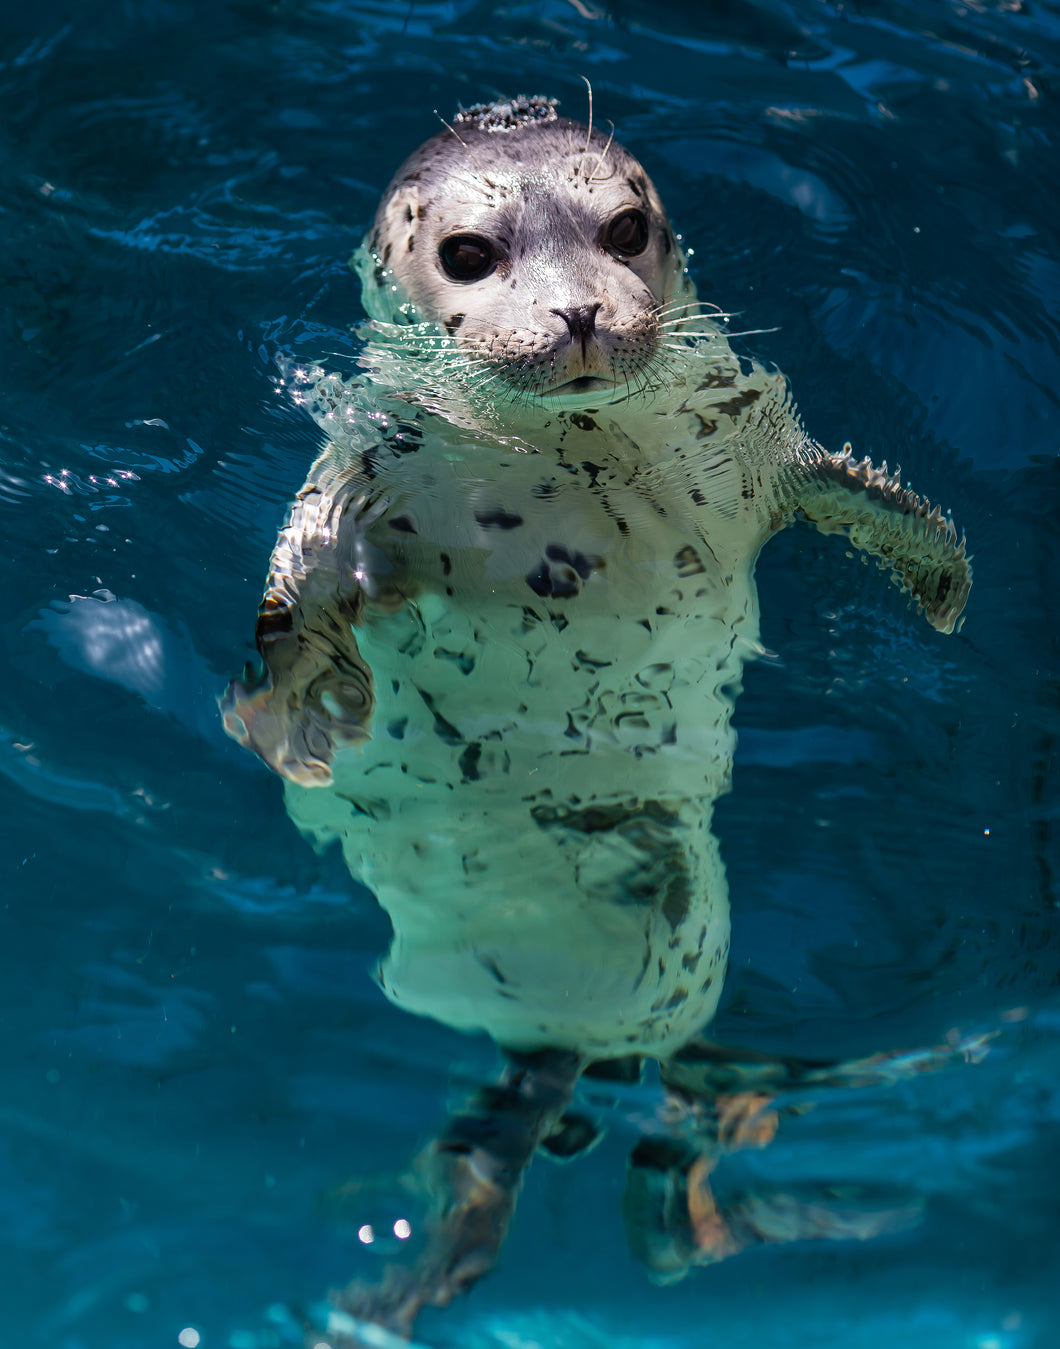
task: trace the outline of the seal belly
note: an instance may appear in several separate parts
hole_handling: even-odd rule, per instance
[[[508,1049],[571,1048],[590,1057],[671,1053],[712,1017],[723,980],[729,929],[726,875],[710,828],[714,799],[729,789],[734,738],[729,722],[744,659],[757,633],[753,579],[700,587],[695,612],[657,614],[664,591],[631,596],[603,582],[566,603],[528,605],[501,590],[488,604],[456,602],[431,594],[358,630],[361,653],[380,672],[371,741],[337,755],[328,789],[287,786],[288,808],[297,825],[321,843],[340,838],[350,870],[371,888],[392,919],[395,937],[379,977],[393,1002],[465,1031],[484,1031]]]
[[[632,797],[586,808],[508,800],[466,790],[448,800],[396,799],[385,818],[370,817],[344,801],[342,791],[322,793],[291,787],[287,801],[297,824],[320,837],[340,835],[350,869],[369,885],[392,919],[394,938],[379,979],[391,1001],[461,1030],[486,1032],[507,1049],[571,1048],[590,1057],[672,1052],[712,1016],[722,984],[729,934],[727,887],[717,844],[710,830],[710,800],[646,801]]]

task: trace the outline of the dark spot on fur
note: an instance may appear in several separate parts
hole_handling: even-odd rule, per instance
[[[623,516],[616,510],[606,495],[601,492],[600,502],[605,512],[615,523],[619,531],[623,536],[627,536],[630,532],[630,526]]]
[[[565,564],[556,564],[543,558],[525,577],[526,582],[536,595],[546,598],[569,598],[578,594],[581,588],[581,579],[578,573],[572,566]]]
[[[411,224],[414,218],[413,211],[410,203],[406,203],[405,211],[406,221]]]
[[[627,184],[637,197],[643,196],[641,187],[638,182],[631,178],[626,179]]]
[[[550,597],[553,593],[550,571],[545,563],[541,562],[525,576],[525,580],[530,589],[536,594],[542,597]]]
[[[718,413],[733,419],[745,408],[752,405],[759,399],[761,391],[757,390],[745,390],[723,404],[718,405]]]
[[[583,650],[575,651],[574,668],[580,668],[599,669],[609,666],[614,663],[609,660],[602,660],[591,657]]]
[[[439,647],[434,650],[433,654],[436,659],[450,661],[458,667],[461,673],[466,676],[474,670],[476,662],[474,656],[464,652],[456,652]]]
[[[704,564],[695,549],[690,545],[685,545],[675,556],[674,563],[680,576],[684,578],[698,574],[702,574],[705,570]]]
[[[675,933],[688,916],[691,909],[692,897],[687,874],[682,870],[667,879],[660,910]]]
[[[482,753],[482,745],[478,742],[470,743],[460,756],[458,762],[462,775],[462,780],[466,782],[479,780],[478,764]]]
[[[559,544],[548,544],[545,550],[546,559],[568,564],[573,567],[581,579],[587,579],[593,569],[593,561],[579,552],[571,552]]]
[[[414,237],[410,235],[407,241],[407,251],[412,252],[414,248]]]
[[[475,950],[475,960],[492,975],[499,984],[506,984],[508,981],[501,971],[496,961],[490,957],[486,957]]]
[[[443,575],[448,576],[452,570],[452,561],[450,555],[443,551],[439,556],[443,571]]]
[[[484,528],[495,528],[503,530],[510,530],[520,527],[523,523],[523,517],[513,512],[507,512],[502,506],[491,510],[475,512],[475,521]]]
[[[433,697],[417,685],[413,685],[433,718],[435,734],[445,743],[450,745],[465,744],[464,738],[454,726],[436,710]]]
[[[399,718],[388,723],[387,728],[387,732],[390,737],[397,740],[403,740],[407,724],[407,718]]]
[[[390,519],[389,524],[392,529],[414,535],[419,533],[407,515],[400,515]]]
[[[445,322],[444,326],[451,337],[459,328],[463,322],[466,316],[463,312],[451,315]]]
[[[605,470],[600,466],[595,464],[590,461],[582,461],[581,468],[590,476],[591,482],[591,486],[595,487],[598,476]]]
[[[356,813],[372,819],[389,818],[390,810],[384,806],[382,815],[375,809],[356,800],[346,793],[338,792],[337,796],[348,803]]]
[[[391,252],[391,245],[388,243],[385,247],[382,255],[382,259],[384,264],[388,263]]]
[[[581,413],[571,413],[570,420],[573,425],[584,431],[590,431],[598,429],[597,423],[592,418],[585,414]]]
[[[694,503],[700,506],[706,506],[707,502],[703,493],[698,488],[692,488],[690,491],[690,495]]]

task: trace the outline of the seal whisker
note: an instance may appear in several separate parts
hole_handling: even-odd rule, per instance
[[[588,123],[585,144],[582,151],[583,157],[587,152],[591,142],[593,123],[593,93],[591,83],[587,77],[583,75],[581,77],[586,85],[588,93]]]
[[[615,132],[615,125],[612,120],[609,123],[611,129],[610,134],[606,143],[604,149],[598,157],[593,169],[590,173],[587,180],[589,182],[597,181],[597,173],[602,164],[606,162],[607,155],[613,140]],[[599,177],[599,181],[605,181],[608,175]]]
[[[722,316],[723,312],[715,303],[688,297],[679,297],[656,307],[654,312],[660,317],[678,310],[691,313],[697,310],[705,310],[715,316]]]
[[[677,327],[688,323],[707,320],[715,320],[720,324],[728,321],[736,315],[719,311],[707,313],[700,312],[677,316],[666,317],[658,321],[658,328],[665,328]]]
[[[434,113],[442,124],[451,134],[465,149],[478,170],[483,176],[484,181],[490,182],[488,174],[481,165],[468,145],[457,132],[451,124],[443,118],[438,110],[434,108]]]
[[[775,333],[781,331],[780,325],[775,327],[752,329],[742,330],[734,332],[726,332],[727,338],[737,338],[750,335]]]

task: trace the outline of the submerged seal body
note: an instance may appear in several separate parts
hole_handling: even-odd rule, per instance
[[[316,841],[340,840],[352,870],[374,890],[395,928],[380,982],[394,1002],[463,1030],[483,1030],[514,1052],[564,1051],[573,1063],[676,1052],[713,1016],[724,976],[729,928],[726,878],[710,822],[715,799],[729,789],[734,740],[729,721],[744,662],[759,650],[754,561],[767,538],[798,515],[877,558],[940,632],[953,631],[971,585],[970,563],[951,523],[882,469],[822,450],[802,429],[783,377],[733,354],[722,325],[697,303],[678,240],[645,170],[614,141],[559,117],[548,100],[523,100],[473,109],[423,146],[396,173],[357,261],[369,317],[361,375],[349,382],[321,371],[289,371],[288,384],[326,431],[326,443],[278,539],[257,630],[264,674],[229,688],[227,729],[286,778],[289,814]]]

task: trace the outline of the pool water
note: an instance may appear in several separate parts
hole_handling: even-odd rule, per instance
[[[353,366],[360,298],[347,263],[396,164],[460,105],[515,92],[548,93],[582,117],[590,78],[596,113],[646,165],[688,246],[700,296],[738,314],[739,349],[786,371],[813,436],[893,464],[967,531],[976,580],[960,635],[933,634],[880,575],[803,525],[772,540],[757,566],[766,655],[746,671],[733,790],[716,812],[734,909],[731,964],[713,1038],[748,1050],[828,1059],[957,1045],[953,1066],[879,1087],[801,1093],[771,1147],[732,1159],[734,1185],[887,1182],[924,1200],[919,1226],[869,1243],[799,1243],[749,1252],[666,1288],[651,1284],[626,1250],[619,1213],[627,1156],[640,1133],[661,1129],[658,1082],[581,1090],[607,1132],[597,1149],[568,1165],[534,1163],[499,1269],[462,1301],[417,1323],[420,1344],[518,1349],[841,1346],[845,1349],[1032,1349],[1060,1336],[1060,923],[1056,850],[1060,500],[1060,8],[1040,0],[874,0],[861,4],[547,0],[543,3],[140,0],[108,5],[41,0],[0,14],[0,286],[3,290],[0,488],[6,574],[0,748],[3,837],[0,925],[0,1343],[31,1349],[259,1348],[300,1342],[300,1318],[348,1278],[376,1279],[423,1205],[401,1178],[450,1105],[498,1070],[494,1046],[392,1008],[370,977],[390,926],[334,850],[315,855],[286,817],[279,782],[223,734],[215,699],[247,658],[274,533],[318,448],[317,428],[274,384],[278,356]]]

